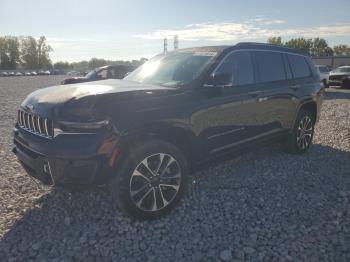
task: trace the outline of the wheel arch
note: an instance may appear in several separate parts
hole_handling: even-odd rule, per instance
[[[158,123],[148,126],[134,129],[127,131],[122,140],[125,141],[122,143],[128,147],[144,141],[151,139],[159,139],[167,142],[172,144],[180,150],[183,154],[188,162],[189,166],[195,158],[196,145],[195,141],[196,138],[192,131],[191,132],[187,126],[164,123]]]
[[[298,111],[299,114],[300,110],[305,110],[311,113],[314,118],[314,121],[318,120],[317,119],[318,112],[317,103],[315,101],[311,100],[312,101],[307,101],[301,104]]]

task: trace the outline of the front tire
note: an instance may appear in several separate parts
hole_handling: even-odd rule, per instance
[[[302,154],[306,152],[309,148],[311,146],[314,133],[315,118],[308,110],[301,109],[298,114],[295,124],[291,133],[287,136],[286,143],[286,148],[287,152],[295,154]]]
[[[180,200],[185,190],[188,170],[186,159],[180,151],[173,145],[167,142],[160,140],[151,140],[146,142],[142,142],[135,147],[130,149],[120,166],[116,171],[116,175],[110,182],[110,190],[113,198],[121,210],[128,215],[140,220],[156,218],[167,214]]]

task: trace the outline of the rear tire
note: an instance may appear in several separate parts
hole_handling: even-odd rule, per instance
[[[174,208],[181,198],[184,193],[187,182],[188,167],[187,162],[183,154],[173,145],[167,142],[160,140],[151,140],[146,142],[142,142],[135,147],[131,148],[123,160],[114,177],[110,182],[110,190],[113,198],[120,209],[125,213],[130,216],[140,220],[151,219],[162,216],[170,212]]]
[[[314,133],[315,118],[308,110],[301,109],[298,114],[295,124],[291,133],[287,135],[285,147],[287,152],[295,154],[302,154],[306,152],[309,148],[311,146]]]

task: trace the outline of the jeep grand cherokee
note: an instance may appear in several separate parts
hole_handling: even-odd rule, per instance
[[[294,50],[271,45],[252,43],[241,43],[236,45],[184,49],[158,55],[121,80],[113,79],[79,84],[63,85],[40,89],[29,95],[20,106],[14,133],[14,152],[27,173],[47,184],[54,185],[108,183],[112,196],[121,209],[131,216],[141,219],[158,217],[170,211],[183,195],[189,170],[193,165],[234,150],[240,150],[257,143],[282,139],[288,152],[301,154],[307,151],[312,142],[314,127],[319,115],[323,94],[318,75],[309,57]]]

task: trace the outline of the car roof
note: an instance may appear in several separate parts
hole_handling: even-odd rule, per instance
[[[234,45],[229,45],[211,46],[195,47],[180,49],[176,51],[172,51],[168,53],[183,52],[187,52],[185,51],[192,52],[198,51],[205,52],[228,52],[234,50],[244,49],[255,50],[267,50],[285,52],[289,53],[293,53],[306,56],[310,56],[308,54],[296,49],[285,47],[284,47],[277,45],[264,43],[248,42],[241,42]]]

